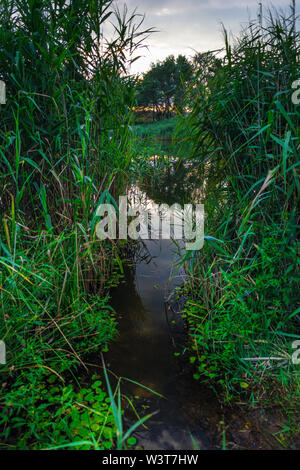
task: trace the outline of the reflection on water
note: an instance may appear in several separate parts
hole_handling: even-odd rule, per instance
[[[271,442],[262,432],[259,421],[248,412],[242,414],[240,408],[228,408],[221,405],[211,390],[192,378],[192,373],[184,346],[184,325],[179,312],[183,306],[173,297],[170,304],[166,301],[177,286],[181,284],[185,274],[182,270],[177,273],[175,265],[178,258],[178,247],[169,240],[143,240],[134,244],[134,268],[128,266],[125,282],[118,287],[113,294],[113,305],[121,317],[119,326],[120,336],[118,340],[106,355],[106,363],[110,371],[119,376],[129,378],[163,395],[162,399],[145,388],[130,382],[122,381],[122,391],[134,404],[136,410],[141,417],[151,413],[156,413],[134,433],[140,449],[186,450],[195,448],[191,436],[199,449],[220,448],[220,444],[225,435],[228,448],[249,448],[266,449],[277,448],[277,441]],[[162,172],[159,185],[139,184],[143,191],[133,186],[130,197],[134,205],[142,200],[148,209],[153,203],[182,204],[194,201],[203,202],[204,185],[194,177],[189,167],[171,171]],[[127,428],[138,419],[126,400],[124,400],[125,413],[124,417]],[[182,353],[177,357],[174,353]]]
[[[192,449],[191,433],[201,448],[209,448],[209,442],[200,429],[188,418],[184,408],[191,399],[192,390],[191,386],[192,378],[189,374],[184,374],[181,366],[174,354],[178,349],[177,339],[183,335],[183,324],[176,307],[176,302],[171,309],[166,300],[175,287],[181,284],[184,276],[183,272],[174,273],[174,262],[177,258],[172,241],[166,240],[145,241],[143,248],[149,256],[139,256],[135,271],[127,275],[126,283],[117,289],[113,298],[114,307],[122,317],[120,325],[121,334],[118,341],[106,356],[109,368],[117,375],[131,379],[163,395],[164,398],[159,398],[145,388],[133,384],[127,385],[126,393],[139,398],[135,403],[143,414],[158,411],[156,415],[146,423],[148,429],[140,428],[135,434],[140,445],[147,449]]]
[[[200,448],[209,448],[210,444],[202,429],[194,424],[186,408],[193,402],[192,397],[195,393],[193,380],[190,373],[185,373],[175,354],[183,343],[184,325],[179,313],[180,309],[178,302],[172,301],[172,308],[167,301],[176,287],[182,284],[185,274],[182,268],[177,270],[178,252],[182,247],[182,242],[176,245],[170,240],[141,240],[137,245],[134,257],[134,269],[128,270],[125,284],[121,284],[113,294],[113,306],[121,317],[120,326],[120,337],[106,356],[107,365],[117,375],[131,379],[161,394],[163,398],[158,397],[145,388],[133,384],[127,385],[126,393],[135,397],[135,404],[141,414],[158,411],[146,424],[148,428],[142,427],[135,434],[139,445],[146,449],[193,449],[192,435]],[[151,198],[144,192],[133,187],[129,194],[132,205],[143,202],[148,209],[154,203],[186,203],[186,190],[173,189],[172,182],[167,185],[165,179],[170,179],[170,175],[162,175],[159,188],[152,187]],[[178,175],[181,180],[185,169],[181,169]],[[173,172],[173,181],[177,186],[176,177],[176,172]]]
[[[125,284],[118,288],[113,298],[114,307],[122,315],[121,332],[117,347],[113,353],[118,370],[112,369],[118,374],[140,382],[146,386],[151,388],[164,395],[169,378],[176,373],[176,361],[174,361],[174,348],[170,326],[175,319],[175,313],[168,309],[166,301],[171,289],[182,282],[183,273],[177,273],[169,283],[168,281],[171,273],[170,266],[175,255],[173,251],[174,247],[171,241],[165,240],[156,240],[154,241],[146,241],[144,248],[148,252],[148,257],[141,257],[141,261],[136,265],[135,275],[128,275]],[[139,389],[139,394],[143,392]]]
[[[193,167],[188,164],[184,164],[178,160],[176,160],[164,170],[160,174],[159,182],[152,182],[144,181],[140,183],[140,187],[144,190],[147,195],[147,197],[156,203],[166,203],[170,205],[174,203],[185,204],[183,203],[203,202],[205,189],[206,185],[205,180]]]

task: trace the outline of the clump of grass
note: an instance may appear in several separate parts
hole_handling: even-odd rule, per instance
[[[73,374],[79,365],[85,367],[83,356],[96,348],[106,348],[116,333],[116,319],[109,305],[108,291],[110,286],[118,282],[121,264],[117,245],[96,240],[93,228],[94,214],[102,195],[109,193],[115,197],[123,191],[132,155],[132,139],[129,127],[134,96],[135,82],[128,74],[128,67],[145,34],[140,27],[143,19],[136,13],[115,9],[112,0],[57,2],[46,0],[5,0],[0,11],[0,79],[6,83],[7,103],[0,106],[0,214],[0,301],[1,309],[0,338],[6,342],[7,362],[1,369],[5,386],[0,389],[1,424],[5,437],[4,445],[20,439],[18,448],[39,447],[36,443],[43,421],[48,432],[43,435],[43,445],[53,432],[57,444],[60,434],[58,419],[50,427],[48,408],[58,416],[64,405],[58,396],[54,404],[50,395],[45,395],[40,404],[29,380],[38,388],[44,380],[43,375],[47,371],[64,383],[67,374]],[[108,20],[112,23],[112,37],[104,36],[103,29]],[[39,417],[30,414],[33,407],[38,407]],[[19,389],[13,386],[17,374]],[[74,398],[73,389],[65,392]],[[26,406],[19,412],[22,401]],[[7,396],[11,404],[6,408]]]
[[[213,75],[208,73],[197,77],[187,98],[191,113],[180,120],[178,132],[182,137],[184,150],[206,182],[206,232],[223,242],[207,241],[203,250],[193,257],[188,267],[190,276],[184,290],[187,300],[185,311],[191,340],[191,361],[195,366],[195,378],[209,380],[229,400],[246,393],[254,403],[266,396],[281,399],[285,396],[293,403],[299,384],[298,366],[292,363],[292,341],[299,338],[299,322],[297,293],[300,284],[297,233],[299,226],[297,207],[299,200],[299,183],[297,171],[299,164],[299,107],[292,102],[292,82],[299,77],[299,33],[295,29],[295,15],[271,13],[262,22],[252,22],[232,46],[225,31],[225,56]]]

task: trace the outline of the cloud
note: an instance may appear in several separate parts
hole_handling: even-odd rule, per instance
[[[155,15],[159,16],[172,15],[177,14],[181,11],[179,10],[166,8],[162,8],[154,13]]]
[[[238,34],[242,26],[248,24],[249,18],[257,17],[258,7],[258,0],[157,0],[126,0],[130,11],[137,7],[137,12],[146,14],[144,27],[154,27],[158,32],[150,36],[147,41],[149,48],[141,53],[145,56],[135,62],[133,69],[134,73],[145,71],[153,61],[160,60],[170,54],[178,55],[180,53],[187,55],[193,54],[193,50],[203,51],[217,49],[223,46],[221,21],[232,34]],[[262,0],[264,10],[273,5],[278,8],[286,9],[290,5],[290,0]],[[125,0],[117,0],[119,7]]]

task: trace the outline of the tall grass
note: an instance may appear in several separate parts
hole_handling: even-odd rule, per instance
[[[224,57],[216,69],[216,58],[210,55],[215,74],[198,75],[186,100],[191,112],[180,121],[178,132],[182,137],[184,156],[192,160],[205,182],[206,233],[224,242],[207,244],[190,265],[191,275],[186,287],[187,302],[186,314],[189,325],[193,352],[190,359],[196,365],[195,378],[203,377],[222,387],[228,399],[247,389],[254,400],[263,396],[270,383],[278,384],[269,393],[294,391],[297,380],[297,367],[291,363],[291,341],[299,337],[299,323],[297,291],[300,283],[297,232],[299,228],[299,215],[297,211],[299,200],[299,107],[292,103],[292,82],[299,77],[299,33],[295,28],[294,14],[269,11],[261,21],[252,21],[231,46],[225,29]]]
[[[0,8],[0,79],[6,83],[7,103],[0,106],[0,215],[0,299],[1,311],[0,338],[6,342],[7,362],[1,371],[7,387],[14,382],[16,373],[22,382],[43,380],[39,373],[45,369],[63,381],[65,372],[73,373],[75,365],[84,366],[83,354],[97,347],[104,348],[116,333],[115,321],[107,296],[108,288],[117,281],[120,274],[120,261],[115,244],[102,243],[95,238],[92,223],[95,211],[102,195],[109,193],[116,197],[124,188],[132,155],[130,125],[135,83],[127,71],[134,53],[140,46],[146,32],[140,27],[143,19],[136,13],[115,9],[112,0],[81,1],[23,0],[4,0]],[[0,421],[7,439],[12,439],[15,432],[13,422],[19,413],[28,413],[16,406],[8,413],[6,406],[7,389],[2,388]],[[22,426],[29,426],[30,420],[25,417]],[[25,440],[29,444],[30,431]]]

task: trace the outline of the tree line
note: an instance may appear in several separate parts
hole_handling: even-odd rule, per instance
[[[176,59],[173,54],[163,60],[152,63],[150,69],[142,77],[138,82],[137,91],[137,106],[143,109],[151,110],[153,119],[161,119],[169,117],[177,110],[181,113],[186,108],[185,97],[185,91],[194,84],[195,77],[199,76],[199,80],[206,79],[212,74],[222,65],[222,60],[216,57],[213,52],[206,52],[204,53],[197,53],[190,59],[183,55],[179,55]]]

